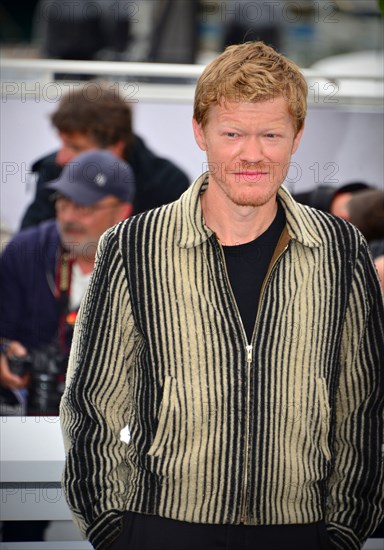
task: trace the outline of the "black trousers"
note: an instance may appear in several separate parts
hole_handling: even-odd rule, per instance
[[[332,546],[330,542],[323,522],[301,525],[248,526],[240,525],[217,525],[195,524],[142,514],[127,512],[124,521],[124,529],[120,537],[110,546],[110,550],[309,550],[331,550]]]

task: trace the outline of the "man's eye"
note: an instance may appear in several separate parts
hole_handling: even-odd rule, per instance
[[[238,134],[234,132],[228,132],[226,133],[227,137],[228,137],[232,138],[237,136]]]

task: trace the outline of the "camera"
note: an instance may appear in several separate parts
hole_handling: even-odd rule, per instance
[[[60,400],[64,390],[65,382],[65,375],[68,361],[68,357],[62,353],[57,345],[48,345],[42,348],[30,351],[31,363],[31,383],[29,388],[29,392],[27,414],[32,415],[36,415],[55,416],[59,414],[59,408]]]
[[[31,372],[32,366],[32,360],[30,354],[23,356],[14,356],[8,357],[8,361],[9,367],[12,373],[18,376],[23,376]]]
[[[38,349],[31,350],[28,355],[17,357],[14,356],[7,358],[11,372],[19,376],[30,374],[30,384],[28,388],[27,411],[27,415],[34,415],[55,416],[59,414],[59,408],[60,400],[64,390],[65,384],[65,376],[68,360],[68,356],[62,353],[56,344],[50,344]]]

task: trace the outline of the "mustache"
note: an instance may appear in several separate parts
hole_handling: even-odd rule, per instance
[[[63,222],[65,223],[61,223],[61,230],[64,232],[84,232],[84,228],[81,224],[72,222]]]

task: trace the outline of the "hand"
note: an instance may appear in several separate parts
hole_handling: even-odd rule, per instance
[[[23,357],[28,353],[26,348],[19,342],[15,341],[10,341],[7,346],[6,355],[2,353],[0,360],[0,383],[4,388],[15,390],[27,387],[30,381],[30,376],[28,373],[21,376],[12,373],[9,366],[8,357]]]

